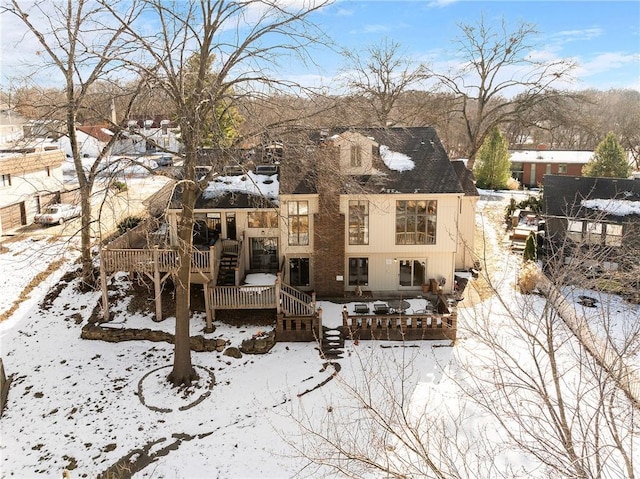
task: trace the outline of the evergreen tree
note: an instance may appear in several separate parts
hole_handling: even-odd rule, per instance
[[[474,174],[477,181],[477,186],[486,189],[501,189],[506,188],[508,180],[511,176],[511,166],[509,158],[508,146],[506,140],[497,127],[494,127],[484,141],[478,152],[477,160],[474,166]]]
[[[613,132],[609,132],[604,139],[598,145],[595,150],[592,159],[583,167],[582,172],[583,176],[596,177],[605,177],[628,178],[632,172],[624,150]]]
[[[536,261],[537,257],[537,241],[536,234],[532,231],[528,236],[526,240],[525,247],[523,255],[524,262],[532,261]]]

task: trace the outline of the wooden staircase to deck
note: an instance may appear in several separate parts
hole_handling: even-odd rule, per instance
[[[222,286],[231,286],[235,285],[236,269],[238,266],[238,255],[234,253],[226,253],[226,252],[221,255],[217,279],[217,285]]]

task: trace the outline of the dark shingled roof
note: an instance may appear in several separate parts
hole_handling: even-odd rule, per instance
[[[195,209],[253,209],[276,208],[278,206],[266,198],[258,195],[249,194],[244,192],[227,192],[225,194],[208,199],[201,196],[196,201]]]
[[[433,127],[412,127],[408,128],[336,128],[314,138],[315,131],[309,130],[301,140],[299,135],[291,142],[283,141],[285,152],[279,163],[279,182],[280,194],[317,194],[317,174],[331,174],[330,170],[322,173],[314,169],[319,162],[326,164],[322,159],[335,152],[325,140],[331,136],[349,131],[372,139],[379,145],[384,145],[394,152],[406,154],[416,164],[412,170],[400,171],[389,169],[379,156],[373,158],[373,167],[382,174],[355,176],[348,178],[343,186],[343,192],[350,192],[355,181],[365,191],[376,194],[387,192],[391,193],[430,194],[453,193],[478,196],[472,173],[460,162],[451,162]],[[262,163],[253,155],[247,156],[248,149],[238,149],[220,150],[211,149],[199,151],[198,164],[217,164],[217,170],[222,165],[231,163],[246,168]],[[200,198],[195,206],[199,209],[246,208],[261,207],[259,199],[236,193],[217,197],[206,200]],[[177,188],[171,206],[179,207],[180,192]]]
[[[554,175],[545,175],[543,192],[544,210],[548,216],[559,216],[578,217],[601,216],[602,212],[596,212],[581,206],[580,202],[584,199],[622,199],[632,201],[640,201],[640,179],[604,178],[581,177]]]
[[[402,193],[461,193],[465,192],[450,160],[436,133],[435,129],[431,127],[411,127],[409,128],[349,128],[334,130],[333,134],[348,131],[359,133],[367,137],[372,137],[380,145],[388,146],[391,151],[402,153],[410,157],[415,164],[414,169],[402,172],[388,169],[381,160],[373,166],[387,173],[388,180],[384,182],[384,188]],[[380,184],[380,179],[371,177],[374,185],[368,182],[366,187],[374,187]]]
[[[465,196],[480,196],[475,183],[475,178],[472,171],[467,168],[465,162],[461,160],[455,160],[451,162],[462,186],[465,192]]]

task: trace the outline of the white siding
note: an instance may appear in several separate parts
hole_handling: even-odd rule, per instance
[[[365,257],[369,259],[369,283],[366,288],[375,291],[393,290],[397,291],[405,289],[416,290],[419,286],[412,288],[403,288],[399,286],[399,260],[406,259],[424,261],[426,265],[425,280],[442,278],[446,279],[445,292],[450,291],[453,283],[453,271],[458,244],[457,233],[460,194],[424,195],[399,195],[341,196],[341,211],[347,219],[345,223],[345,237],[348,244],[348,206],[350,200],[369,200],[369,245],[345,245],[345,285],[348,290],[348,259],[354,257]],[[435,245],[395,245],[395,210],[396,200],[438,200],[436,240]]]

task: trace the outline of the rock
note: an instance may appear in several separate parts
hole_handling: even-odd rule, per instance
[[[243,341],[239,350],[246,354],[264,354],[268,352],[272,349],[276,342],[275,335],[275,331],[271,331],[271,332],[263,336],[251,338]]]
[[[236,347],[228,347],[225,351],[224,349],[223,355],[231,357],[238,359],[242,358],[242,354],[240,350]]]

